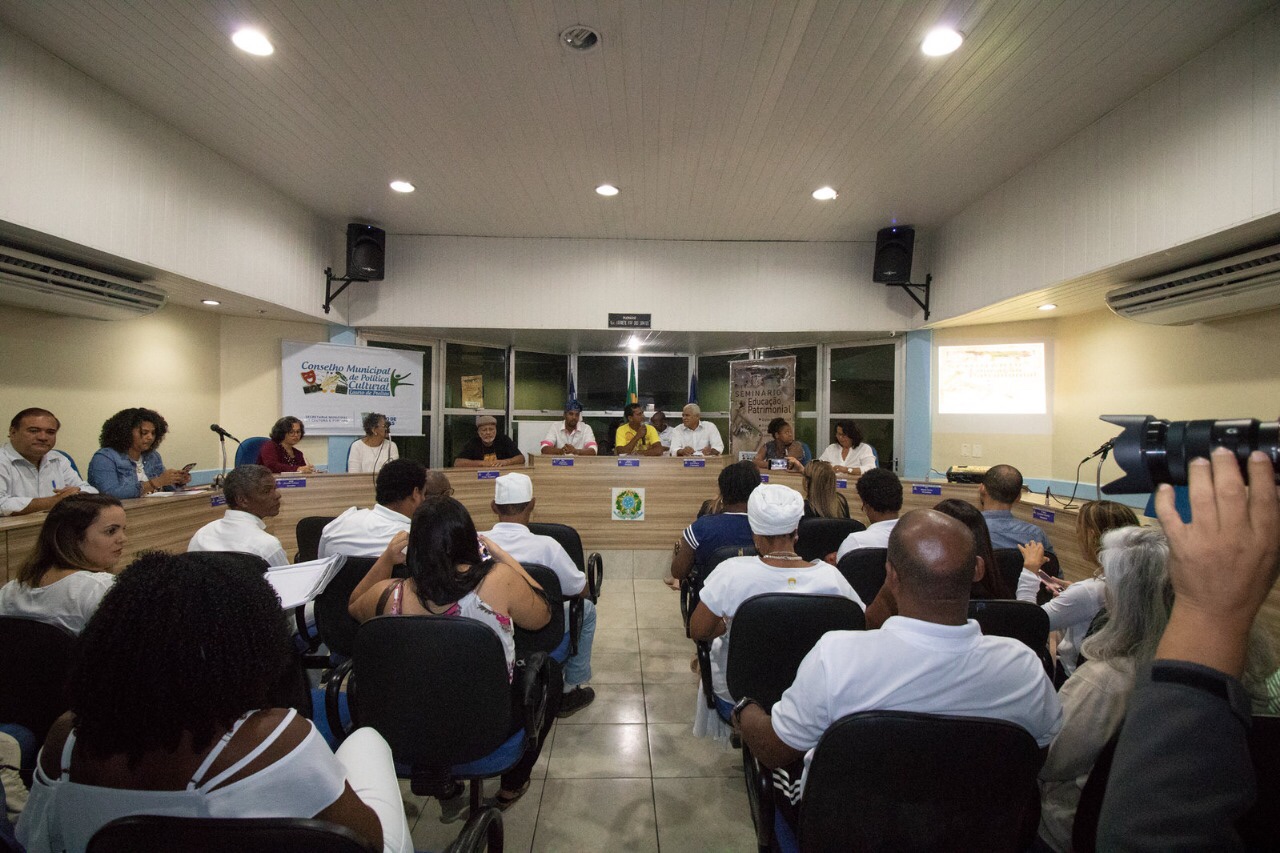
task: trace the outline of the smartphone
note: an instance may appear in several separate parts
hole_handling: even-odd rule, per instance
[[[487,560],[491,559],[491,555],[483,540],[478,537],[478,544],[479,550],[482,560]]]
[[[196,467],[197,463],[189,463],[182,468],[183,473],[188,473]]]
[[[1048,574],[1043,569],[1037,570],[1037,576],[1044,584],[1052,589],[1057,590],[1063,589],[1060,580]]]
[[[789,467],[789,462],[787,458],[783,458],[781,459],[774,459],[770,460],[770,470],[787,470]]]

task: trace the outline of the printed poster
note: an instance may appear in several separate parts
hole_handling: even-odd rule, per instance
[[[759,447],[771,439],[766,428],[773,418],[782,417],[795,426],[795,379],[796,357],[788,356],[770,359],[730,362],[731,401],[730,430],[731,453],[739,459],[744,452],[754,456]]]
[[[462,404],[463,408],[480,409],[484,408],[483,375],[461,376],[461,390]]]
[[[282,412],[301,419],[308,435],[363,435],[362,418],[369,412],[385,414],[396,435],[422,435],[422,404],[423,356],[421,352],[372,347],[360,347],[321,343],[282,341]]]

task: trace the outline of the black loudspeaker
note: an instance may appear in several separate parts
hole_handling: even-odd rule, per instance
[[[357,223],[348,223],[347,231],[346,278],[367,281],[380,281],[384,279],[385,231],[373,226]]]
[[[888,284],[908,284],[911,280],[911,271],[914,240],[914,228],[910,226],[892,226],[878,231],[874,258],[873,281]]]

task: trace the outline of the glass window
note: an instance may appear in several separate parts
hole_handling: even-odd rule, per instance
[[[895,348],[893,344],[871,346],[832,348],[830,355],[830,392],[829,412],[836,413],[894,414]]]
[[[463,408],[462,376],[481,376],[483,384],[483,409],[506,410],[506,349],[464,344],[446,343],[446,377],[445,408]]]
[[[600,411],[609,410],[621,410],[626,402],[628,379],[627,357],[623,355],[579,355],[577,361],[577,388],[578,398],[586,410]]]
[[[688,400],[688,358],[683,356],[639,356],[638,361],[638,402],[647,407],[651,404],[656,408],[668,412],[681,410]]]
[[[610,455],[613,451],[616,429],[624,422],[620,416],[606,417],[598,417],[584,417],[582,421],[590,426],[596,438],[598,447],[598,455]]]
[[[701,408],[705,411],[719,411],[728,412],[730,408],[730,373],[729,362],[737,360],[745,360],[748,355],[744,353],[705,355],[697,357],[698,401]],[[727,437],[727,433],[722,426],[722,435]]]
[[[368,345],[372,347],[415,351],[423,353],[423,372],[422,381],[414,383],[421,389],[422,436],[396,435],[393,427],[392,437],[401,458],[413,459],[425,465],[430,465],[430,424],[432,363],[434,348],[427,345],[418,345],[379,341],[369,341]]]
[[[544,410],[561,412],[568,399],[568,355],[520,351],[515,352],[515,388],[514,407],[518,410]]]
[[[762,358],[773,358],[791,356],[796,356],[796,374],[795,407],[797,412],[817,410],[817,396],[816,392],[817,382],[818,352],[817,347],[813,347],[798,347],[793,349],[764,351]]]

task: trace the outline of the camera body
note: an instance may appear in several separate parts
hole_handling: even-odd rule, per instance
[[[1113,440],[1113,457],[1126,475],[1102,487],[1105,494],[1127,494],[1152,492],[1157,484],[1186,485],[1188,464],[1197,457],[1208,458],[1213,449],[1224,447],[1233,451],[1245,476],[1249,455],[1255,450],[1264,451],[1272,462],[1276,484],[1280,486],[1280,422],[1262,422],[1252,419],[1165,421],[1146,415],[1107,415],[1099,419],[1123,427],[1123,432]]]

